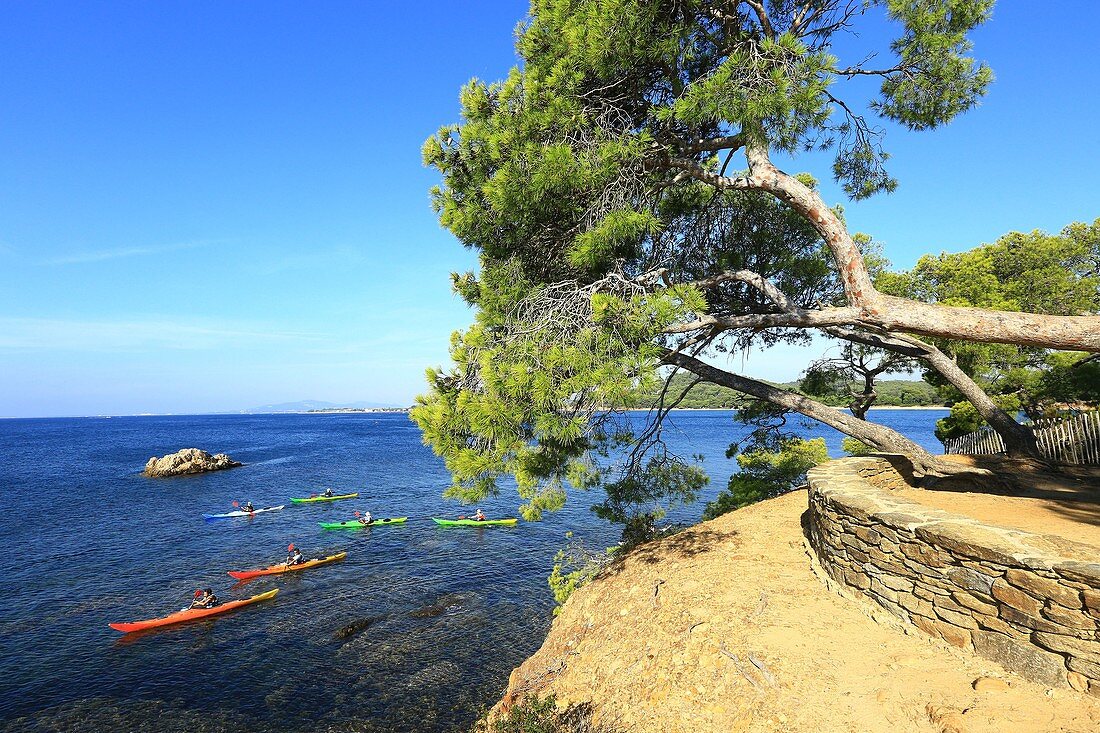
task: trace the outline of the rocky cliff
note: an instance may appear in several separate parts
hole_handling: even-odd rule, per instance
[[[233,460],[227,454],[218,454],[214,455],[196,448],[188,448],[160,458],[151,457],[145,466],[143,474],[148,477],[166,477],[207,472],[227,469],[244,465]]]
[[[990,733],[1008,731],[1100,731],[1100,700],[1068,689],[1048,689],[900,623],[869,601],[828,588],[807,551],[800,519],[807,506],[806,492],[797,492],[706,522],[661,542],[642,547],[569,598],[541,649],[512,673],[504,698],[493,711],[496,715],[525,696],[554,694],[560,706],[590,705],[600,723],[622,731],[750,731],[758,733],[793,731],[891,733],[913,732]]]

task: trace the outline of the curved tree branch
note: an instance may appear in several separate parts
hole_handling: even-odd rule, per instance
[[[747,283],[765,294],[784,313],[776,314],[752,314],[740,316],[703,316],[697,321],[676,326],[686,331],[707,328],[711,331],[741,328],[755,329],[773,327],[814,327],[842,340],[882,349],[911,358],[924,360],[962,393],[986,420],[1003,437],[1008,455],[1041,459],[1034,433],[996,405],[986,392],[949,357],[935,346],[908,335],[867,332],[845,327],[862,322],[861,314],[852,308],[830,308],[819,310],[797,309],[780,289],[760,274],[747,270],[722,273],[691,283],[699,287],[713,287],[723,282],[735,281]]]
[[[720,188],[764,190],[786,203],[811,222],[827,245],[840,275],[849,305],[860,310],[859,318],[847,322],[858,322],[890,332],[912,333],[926,336],[1100,353],[1100,315],[1061,316],[932,304],[882,294],[875,289],[859,249],[838,216],[813,189],[773,165],[765,147],[751,142],[745,149],[749,164],[749,175],[730,178],[706,171],[695,161],[673,158],[667,162],[683,176],[698,179]]]
[[[734,316],[701,315],[694,321],[672,325],[663,331],[669,334],[686,333],[706,328],[722,330],[759,329],[784,327],[793,328],[819,328],[827,326],[856,324],[862,322],[861,312],[855,308],[829,308],[821,310],[807,310],[797,309],[787,312],[768,314],[750,314]]]
[[[941,473],[944,469],[940,462],[922,447],[899,433],[884,426],[858,419],[839,410],[822,404],[810,398],[747,377],[722,370],[684,353],[668,350],[662,357],[664,363],[671,364],[691,372],[709,382],[727,387],[821,422],[862,441],[883,452],[904,454],[911,460],[917,473],[925,475]]]

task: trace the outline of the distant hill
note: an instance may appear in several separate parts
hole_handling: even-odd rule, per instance
[[[315,400],[303,400],[301,401],[272,404],[241,410],[242,413],[308,412],[314,410],[323,410],[343,408],[395,408],[404,406],[390,403],[382,403],[366,401],[361,401],[342,403],[337,403]]]
[[[920,380],[882,380],[875,385],[879,397],[874,406],[930,406],[942,404],[934,387]],[[737,409],[745,403],[746,397],[731,389],[708,383],[699,383],[689,391],[677,407],[693,409]],[[666,402],[670,402],[680,395],[695,377],[684,373],[677,373],[666,393]],[[645,408],[654,406],[660,392],[642,396],[630,407]],[[846,406],[847,400],[817,397],[825,403],[840,407]],[[798,386],[794,383],[784,383],[775,385],[798,392]]]

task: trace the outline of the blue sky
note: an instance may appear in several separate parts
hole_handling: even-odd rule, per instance
[[[438,226],[426,193],[438,178],[420,165],[420,145],[438,126],[457,120],[459,87],[471,77],[500,79],[515,62],[511,34],[526,2],[336,3],[6,3],[0,30],[0,417],[219,411],[301,399],[406,403],[422,388],[424,367],[445,362],[449,333],[471,321],[471,313],[450,293],[448,273],[471,268],[475,258]],[[991,64],[998,78],[984,104],[943,130],[918,134],[891,129],[886,142],[901,186],[895,194],[845,206],[851,228],[874,234],[897,266],[909,266],[924,252],[964,250],[1014,229],[1051,229],[1100,216],[1094,177],[1100,166],[1097,126],[1100,92],[1093,51],[1100,6],[1085,0],[1052,4],[1038,19],[1027,3],[1001,1],[993,21],[976,35],[976,54]],[[797,351],[749,355],[746,372],[792,379],[805,363]],[[827,176],[826,161],[808,157],[788,165]],[[882,26],[872,26],[852,46],[877,43]],[[829,200],[842,200],[834,186],[824,185]]]

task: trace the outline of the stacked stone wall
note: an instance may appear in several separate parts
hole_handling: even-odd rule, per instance
[[[904,500],[893,491],[909,484],[890,458],[870,457],[831,461],[809,472],[808,539],[822,567],[834,580],[870,598],[897,617],[955,646],[970,649],[1035,681],[1100,695],[1100,560],[1097,549],[1057,537],[991,526],[971,519]]]

